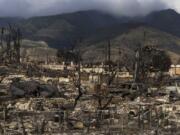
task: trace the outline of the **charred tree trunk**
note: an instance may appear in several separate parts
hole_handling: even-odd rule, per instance
[[[83,94],[81,90],[81,63],[80,52],[78,52],[78,80],[77,85],[78,91],[78,95],[75,99],[74,108],[76,107],[78,101],[82,96]]]

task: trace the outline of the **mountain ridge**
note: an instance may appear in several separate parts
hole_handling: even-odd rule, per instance
[[[68,48],[74,45],[74,41],[78,39],[82,39],[82,45],[84,45],[80,47],[87,51],[86,48],[94,46],[94,49],[99,47],[98,44],[102,44],[102,47],[105,47],[107,40],[114,40],[115,38],[123,36],[125,34],[132,33],[128,35],[135,38],[132,39],[130,38],[125,39],[128,40],[128,39],[132,42],[130,48],[128,48],[129,51],[133,51],[132,46],[136,47],[136,42],[141,42],[137,35],[144,34],[143,30],[138,28],[144,27],[146,31],[155,34],[151,34],[151,39],[158,39],[158,44],[161,44],[160,48],[170,52],[170,54],[176,54],[178,57],[180,53],[179,43],[180,41],[180,14],[173,10],[168,9],[166,10],[156,11],[151,13],[146,16],[136,17],[121,17],[117,18],[108,14],[93,10],[85,11],[81,11],[73,13],[69,13],[58,15],[38,17],[34,17],[17,21],[17,24],[21,29],[24,36],[23,38],[36,41],[40,41],[39,40],[47,42],[50,47],[59,49],[60,48]],[[135,30],[137,32],[130,33]],[[121,41],[123,40],[119,40],[119,45]],[[127,49],[125,45],[123,47]]]

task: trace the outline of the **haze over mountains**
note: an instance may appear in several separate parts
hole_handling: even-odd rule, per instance
[[[120,17],[115,17],[109,14],[104,13],[95,10],[81,11],[73,13],[69,13],[57,15],[50,16],[34,17],[28,19],[12,18],[0,18],[0,25],[4,25],[8,23],[17,23],[22,30],[25,39],[35,40],[39,40],[44,41],[48,43],[50,47],[57,48],[67,48],[72,46],[74,40],[79,39],[83,39],[82,47],[84,51],[84,56],[88,56],[91,52],[92,49],[101,50],[101,52],[106,45],[108,40],[112,40],[112,46],[116,46],[113,48],[116,48],[120,46],[129,52],[133,52],[134,49],[136,49],[138,44],[142,42],[144,30],[146,33],[146,44],[151,44],[156,45],[160,48],[167,50],[171,55],[174,60],[174,56],[177,62],[180,54],[180,15],[175,11],[171,9],[166,10],[158,11],[153,12],[146,16],[132,17],[128,17],[124,16]]]
[[[144,17],[119,17],[117,18],[108,14],[103,13],[98,11],[91,10],[87,11],[83,11],[72,13],[50,16],[36,17],[25,20],[20,22],[22,29],[24,32],[25,37],[36,39],[42,39],[46,41],[54,47],[67,46],[70,40],[78,38],[85,38],[83,39],[89,38],[95,34],[97,35],[97,33],[108,37],[114,35],[114,32],[118,34],[132,28],[132,27],[137,26],[147,25],[160,30],[167,32],[176,36],[180,36],[180,15],[173,10],[169,9],[170,10],[166,10],[154,12]],[[105,32],[106,34],[102,33]]]

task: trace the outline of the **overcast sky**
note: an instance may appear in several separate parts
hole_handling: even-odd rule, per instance
[[[125,15],[132,16],[146,14],[152,11],[170,8],[174,9],[180,13],[180,0],[0,0],[0,16],[19,16],[28,17],[32,16],[49,15],[76,11],[93,9],[105,11],[116,15]]]

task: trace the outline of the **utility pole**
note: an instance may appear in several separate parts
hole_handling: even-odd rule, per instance
[[[81,87],[81,64],[80,51],[78,51],[78,89],[82,96]]]
[[[140,59],[140,55],[139,50],[136,51],[135,60],[135,68],[134,79],[134,83],[137,83],[139,80],[139,71]]]
[[[135,68],[134,79],[134,83],[138,83],[140,80],[140,71],[141,73],[145,71],[144,70],[143,68],[145,68],[141,65],[143,65],[142,60],[142,49],[143,47],[144,46],[145,46],[146,38],[146,33],[144,30],[143,37],[143,43],[142,42],[141,44],[140,42],[139,47],[136,52],[135,57]],[[143,45],[142,47],[142,44],[143,44]]]
[[[120,65],[121,53],[121,48],[119,46],[118,56],[119,54],[118,66],[118,71],[120,71]]]
[[[5,30],[2,26],[1,33],[1,45],[3,49],[3,44],[4,32]]]
[[[10,33],[7,37],[7,50],[6,54],[7,52],[8,62],[11,62],[11,58],[12,60],[11,55],[11,37]]]
[[[111,62],[110,64],[111,60],[111,41],[109,39],[108,44],[108,62],[109,74],[111,70]]]
[[[20,46],[21,42],[20,44],[21,40],[21,35],[22,37],[20,29],[18,27],[17,32],[17,45],[16,49],[17,57],[17,62],[20,63],[20,50],[21,44]]]
[[[111,41],[109,39],[108,44],[108,61],[112,60],[111,59]]]
[[[105,59],[104,60],[105,66],[108,60],[107,56],[108,58],[108,52],[107,54],[108,50],[108,48],[109,47],[105,46],[105,50],[104,55]]]
[[[117,82],[118,84],[119,75],[118,77],[120,70],[120,65],[121,53],[121,48],[119,46],[118,56],[119,54],[118,65],[118,69]]]

